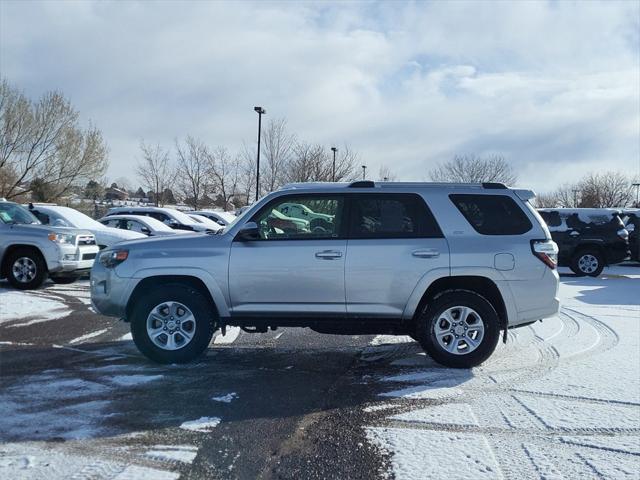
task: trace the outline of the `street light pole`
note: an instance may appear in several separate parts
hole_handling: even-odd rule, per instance
[[[338,149],[335,147],[331,147],[331,149],[333,153],[333,158],[332,177],[332,182],[335,182],[335,171],[336,157],[336,153]]]
[[[266,110],[261,107],[257,106],[253,108],[255,112],[258,113],[259,118],[258,125],[258,136],[257,140],[258,140],[257,156],[256,177],[256,187],[255,200],[257,201],[259,197],[260,181],[260,163],[261,141],[261,118],[263,114],[266,114]]]
[[[639,194],[640,190],[640,183],[632,183],[632,186],[636,188],[636,201],[635,206],[636,208],[640,208]]]
[[[366,165],[362,165],[363,173],[363,180],[367,179],[366,178],[366,170],[367,166]]]
[[[573,207],[576,208],[577,206],[577,194],[579,191],[578,189],[574,189],[572,190],[573,194],[573,200],[574,198]]]

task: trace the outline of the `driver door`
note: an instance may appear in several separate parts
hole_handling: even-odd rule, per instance
[[[259,230],[259,238],[254,240],[233,240],[229,264],[229,285],[233,316],[253,316],[266,313],[281,317],[292,316],[334,315],[344,317],[346,312],[344,274],[346,245],[344,218],[345,204],[344,197],[340,195],[312,194],[278,196],[249,220],[257,223]],[[283,203],[293,204],[299,203],[327,214],[333,219],[320,226],[312,225],[309,221],[287,216],[280,211]]]

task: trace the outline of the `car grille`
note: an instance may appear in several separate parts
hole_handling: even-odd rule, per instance
[[[89,253],[87,254],[83,254],[82,259],[85,260],[95,259],[96,257],[96,253]]]
[[[77,240],[77,244],[78,246],[89,245],[95,245],[96,243],[95,238],[94,236],[84,235],[80,235]]]

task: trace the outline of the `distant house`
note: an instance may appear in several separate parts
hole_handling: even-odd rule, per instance
[[[118,188],[117,184],[112,184],[111,187],[107,188],[104,195],[105,200],[109,201],[113,201],[117,200],[122,201],[127,200],[129,196],[126,190]]]

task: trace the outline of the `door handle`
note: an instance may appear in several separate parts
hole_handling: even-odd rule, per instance
[[[422,249],[420,250],[416,250],[412,252],[412,256],[420,258],[434,258],[439,256],[440,255],[439,251],[438,251],[434,249]]]
[[[340,251],[325,250],[325,251],[316,252],[314,257],[321,259],[334,259],[341,258],[342,256],[342,252]]]

